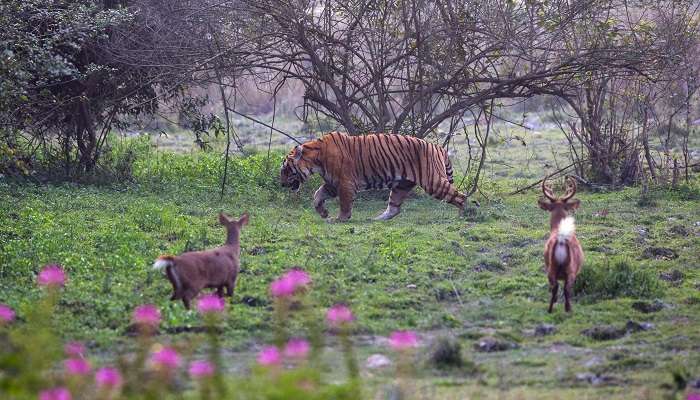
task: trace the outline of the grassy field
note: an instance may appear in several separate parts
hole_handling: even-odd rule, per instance
[[[653,190],[644,198],[637,187],[608,193],[579,192],[582,206],[576,215],[578,231],[586,256],[583,273],[578,280],[573,314],[566,315],[560,302],[552,315],[546,312],[548,295],[541,254],[548,231],[548,216],[536,206],[536,190],[511,197],[505,194],[542,175],[544,162],[554,163],[555,134],[549,133],[533,138],[524,149],[518,140],[499,143],[490,155],[480,208],[461,219],[454,208],[417,193],[405,203],[402,214],[387,223],[370,220],[387,206],[385,192],[360,194],[350,223],[328,224],[314,212],[310,199],[317,181],[307,185],[297,194],[289,194],[276,183],[281,153],[275,151],[270,161],[264,153],[232,160],[231,179],[222,199],[217,188],[222,160],[213,153],[174,154],[162,151],[138,158],[133,168],[134,181],[103,186],[65,184],[35,185],[0,182],[0,300],[21,311],[40,295],[34,284],[36,273],[44,263],[62,263],[71,277],[56,320],[65,338],[84,340],[107,358],[126,346],[130,312],[138,303],[155,303],[164,311],[163,335],[172,340],[186,340],[199,325],[196,314],[169,300],[171,287],[165,279],[151,271],[151,263],[159,254],[211,247],[222,242],[225,235],[215,216],[221,209],[235,216],[248,210],[252,220],[242,233],[242,268],[225,334],[231,369],[241,369],[263,342],[271,340],[268,283],[294,264],[305,268],[314,279],[313,299],[321,308],[345,301],[358,315],[356,340],[361,363],[370,354],[387,352],[382,337],[395,329],[419,330],[424,344],[413,385],[421,398],[658,398],[669,391],[663,387],[673,383],[672,373],[692,380],[700,377],[700,186],[697,181],[674,190]],[[433,342],[444,336],[454,338],[475,367],[444,370],[427,363]],[[380,394],[389,372],[365,371],[368,384]],[[330,202],[331,214],[337,213],[337,204]],[[328,363],[335,363],[332,350],[327,355]]]

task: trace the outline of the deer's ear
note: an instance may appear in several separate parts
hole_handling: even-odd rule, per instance
[[[301,145],[297,145],[295,148],[296,150],[294,155],[294,159],[295,161],[299,161],[301,159],[303,151],[303,147]]]
[[[246,211],[244,214],[242,214],[238,222],[239,225],[242,226],[247,225],[249,221],[249,215]]]
[[[578,209],[580,205],[580,200],[576,199],[571,199],[566,202],[565,207],[566,210],[569,211]]]
[[[223,225],[227,225],[229,224],[231,220],[229,216],[226,214],[222,212],[220,213],[219,214],[219,222]]]
[[[542,210],[547,211],[551,211],[551,208],[552,204],[547,199],[543,198],[539,198],[538,201],[538,205]]]

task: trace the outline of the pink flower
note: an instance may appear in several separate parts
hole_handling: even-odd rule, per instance
[[[346,306],[341,304],[337,304],[330,308],[327,312],[326,317],[327,321],[331,327],[338,327],[344,324],[352,322],[355,319],[353,315],[351,310]]]
[[[311,283],[311,279],[308,273],[300,268],[296,267],[288,271],[284,276],[291,281],[295,288],[295,289],[299,289],[307,287]]]
[[[95,380],[98,387],[107,389],[120,387],[122,385],[123,379],[120,373],[117,369],[109,367],[103,367],[96,372],[95,376]]]
[[[692,392],[687,395],[686,400],[700,400],[700,393],[694,392]]]
[[[278,279],[272,282],[270,286],[271,294],[275,297],[288,297],[293,295],[300,290],[306,289],[311,282],[309,274],[300,268],[296,267],[287,272]]]
[[[263,366],[268,366],[279,365],[281,362],[281,356],[279,350],[274,346],[265,346],[260,352],[257,357],[257,363]]]
[[[44,267],[40,272],[38,276],[38,285],[46,287],[57,287],[64,286],[66,279],[65,273],[60,265],[55,264],[51,264]]]
[[[12,308],[4,304],[0,304],[0,326],[4,323],[9,323],[13,321],[15,317],[15,313]]]
[[[137,307],[134,311],[132,318],[134,323],[141,326],[154,328],[158,326],[160,322],[161,315],[159,310],[153,305],[149,304],[145,304]]]
[[[71,400],[72,398],[70,393],[67,388],[61,387],[58,387],[46,390],[40,392],[39,396],[39,400]]]
[[[215,368],[210,362],[201,360],[199,361],[193,361],[190,365],[189,372],[190,376],[194,379],[199,379],[209,377],[214,374]]]
[[[208,294],[203,296],[199,299],[197,303],[197,307],[198,311],[202,314],[215,314],[220,313],[224,311],[225,303],[223,299],[213,294]]]
[[[305,339],[294,338],[289,340],[284,349],[284,355],[289,358],[296,359],[304,359],[307,357],[310,350],[310,345]]]
[[[179,367],[181,362],[179,354],[171,347],[164,347],[151,355],[151,363],[157,368],[165,370],[171,369],[175,369]]]
[[[89,374],[91,369],[90,363],[86,360],[82,358],[71,358],[64,361],[64,367],[68,374],[73,375],[77,375],[81,376]]]
[[[84,356],[86,352],[85,347],[81,342],[71,342],[67,343],[64,347],[64,351],[67,356],[74,357],[82,357]]]
[[[395,331],[390,335],[389,342],[390,346],[395,350],[401,351],[404,350],[417,347],[418,345],[418,338],[416,333],[412,331]]]
[[[270,291],[273,297],[288,297],[293,295],[295,291],[295,285],[293,281],[286,276],[284,276],[270,283]]]

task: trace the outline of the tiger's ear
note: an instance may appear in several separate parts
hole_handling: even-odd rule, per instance
[[[294,159],[295,161],[299,161],[300,160],[302,156],[303,148],[301,145],[297,145],[295,148],[296,150],[294,155]]]

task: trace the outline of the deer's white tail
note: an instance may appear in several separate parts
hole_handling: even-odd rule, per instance
[[[164,271],[166,267],[170,266],[174,264],[173,260],[165,258],[159,258],[154,262],[153,267],[153,269],[160,271]]]
[[[559,224],[557,235],[559,241],[563,241],[567,240],[574,235],[575,231],[575,221],[573,217],[570,216],[563,219]]]
[[[178,275],[174,260],[172,256],[162,256],[155,260],[153,265],[153,269],[163,271],[168,278],[173,284],[177,291],[182,290],[182,283],[180,278]]]

